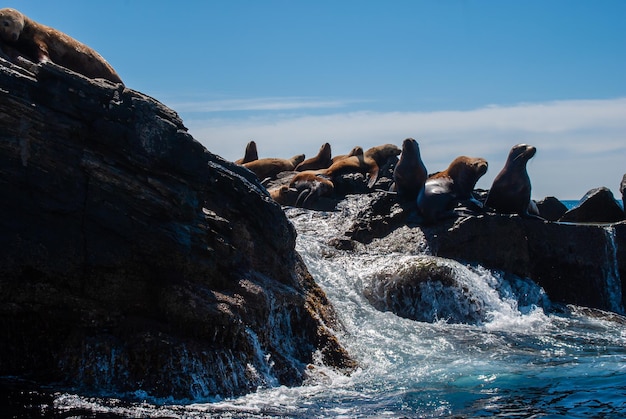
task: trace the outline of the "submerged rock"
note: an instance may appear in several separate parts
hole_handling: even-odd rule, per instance
[[[294,249],[296,233],[283,212],[249,171],[210,153],[190,136],[177,114],[148,96],[106,81],[90,80],[51,63],[22,68],[0,59],[0,197],[0,341],[0,375],[22,376],[44,384],[55,383],[98,394],[139,394],[174,400],[236,395],[264,386],[301,384],[316,351],[328,365],[347,370],[355,364],[338,342],[332,329],[340,329],[333,309]]]

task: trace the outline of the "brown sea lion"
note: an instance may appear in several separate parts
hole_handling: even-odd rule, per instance
[[[286,185],[282,185],[274,188],[268,189],[268,192],[273,200],[282,205],[294,206],[298,198],[298,191]]]
[[[529,176],[527,172],[527,162],[536,154],[536,148],[532,146],[524,144],[519,144],[512,147],[510,151],[504,167],[495,178],[490,189],[484,205],[500,213],[514,214],[518,214],[525,217],[536,217],[528,213],[531,202],[531,184]]]
[[[14,9],[3,7],[0,11],[0,40],[5,43],[19,53],[38,63],[49,61],[67,68],[90,78],[103,78],[116,83],[123,83],[120,77],[104,58],[90,47],[55,29],[36,22]]]
[[[334,163],[328,168],[317,173],[324,175],[329,178],[343,174],[352,172],[365,173],[369,173],[368,187],[372,188],[378,178],[379,168],[391,158],[400,154],[401,150],[396,146],[392,144],[385,144],[370,148],[361,155],[353,155],[340,160]]]
[[[420,150],[417,141],[411,138],[406,138],[403,143],[401,157],[394,169],[393,176],[394,182],[390,190],[397,192],[399,201],[414,201],[423,187],[428,175],[426,168],[421,158]]]
[[[360,146],[356,146],[347,154],[343,155],[339,155],[332,158],[332,164],[349,157],[356,156],[361,156],[365,153],[364,152],[363,148]]]
[[[258,156],[257,147],[255,141],[250,141],[247,145],[245,149],[245,153],[243,158],[235,161],[236,164],[242,164],[257,160],[258,160]]]
[[[292,157],[291,159],[271,158],[266,158],[258,159],[244,164],[242,165],[252,171],[261,182],[267,178],[275,178],[280,172],[289,171],[293,171],[298,164],[304,160],[305,156],[303,153]]]
[[[331,151],[331,147],[329,143],[324,143],[321,147],[317,155],[300,163],[295,169],[297,171],[324,169],[328,168],[332,163]]]
[[[331,195],[334,189],[334,185],[331,180],[312,171],[307,171],[305,172],[301,172],[301,176],[299,178],[295,178],[290,182],[289,187],[298,191],[298,197],[294,206],[309,208],[321,197]]]
[[[472,192],[476,183],[486,172],[488,168],[486,159],[461,156],[454,159],[448,168],[429,177],[425,182],[424,187],[419,193],[417,199],[417,206],[426,223],[431,223],[437,220],[455,215],[453,210],[460,201],[470,201],[473,207],[481,207],[480,203],[473,198]]]

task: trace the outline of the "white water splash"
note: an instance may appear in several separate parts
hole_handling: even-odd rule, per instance
[[[609,307],[611,311],[618,313],[624,314],[624,307],[622,303],[622,290],[617,257],[617,247],[615,237],[615,227],[611,225],[608,225],[604,227],[606,238],[608,259],[606,262],[606,285],[605,289],[607,290]]]

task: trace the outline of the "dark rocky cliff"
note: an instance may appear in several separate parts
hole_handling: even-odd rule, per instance
[[[352,367],[352,361],[337,341],[331,328],[338,328],[333,309],[294,250],[295,232],[282,211],[251,173],[210,153],[189,135],[176,113],[149,97],[111,82],[90,80],[50,63],[22,68],[0,59],[0,314],[0,375],[12,375],[98,393],[127,394],[137,391],[157,397],[192,399],[240,394],[264,385],[301,384],[314,352],[319,350],[327,364],[342,368]]]

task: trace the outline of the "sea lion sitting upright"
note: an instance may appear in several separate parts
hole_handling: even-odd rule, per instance
[[[392,144],[385,144],[370,148],[363,153],[363,155],[358,155],[347,157],[334,163],[327,169],[317,172],[331,178],[346,173],[356,172],[369,174],[368,187],[372,188],[378,178],[379,168],[387,162],[391,158],[400,154],[401,150],[396,146]]]
[[[480,203],[473,198],[472,192],[477,181],[487,172],[488,164],[486,159],[461,156],[453,160],[446,170],[430,176],[425,182],[424,187],[419,193],[417,199],[418,210],[426,223],[432,223],[439,219],[455,215],[453,209],[459,202],[469,200],[477,207],[481,207]]]
[[[305,156],[303,153],[292,157],[291,159],[273,158],[264,158],[245,163],[242,165],[254,173],[260,181],[264,181],[267,178],[275,178],[280,172],[289,171],[293,171],[298,164],[304,160]]]
[[[247,145],[245,149],[245,153],[243,158],[235,161],[236,164],[241,164],[239,165],[253,161],[258,160],[258,156],[257,147],[255,141],[250,141]]]
[[[297,171],[324,169],[328,168],[332,163],[331,151],[331,147],[329,143],[324,143],[320,148],[318,154],[314,157],[305,160],[298,165],[295,169]]]
[[[116,83],[123,83],[120,77],[104,58],[90,47],[55,29],[36,22],[14,9],[4,7],[0,12],[0,39],[16,52],[38,63],[49,61],[74,71],[90,78],[103,78]]]
[[[399,201],[414,201],[423,187],[428,175],[426,168],[421,158],[420,150],[417,141],[411,138],[406,138],[403,143],[401,156],[399,161],[394,168],[393,176],[394,182],[390,190],[397,192]]]
[[[529,213],[529,207],[531,204],[531,182],[526,168],[527,162],[536,154],[536,148],[532,146],[524,144],[519,144],[512,147],[510,151],[504,167],[495,178],[490,189],[484,205],[500,213],[513,214],[518,214],[525,217],[537,218]]]

